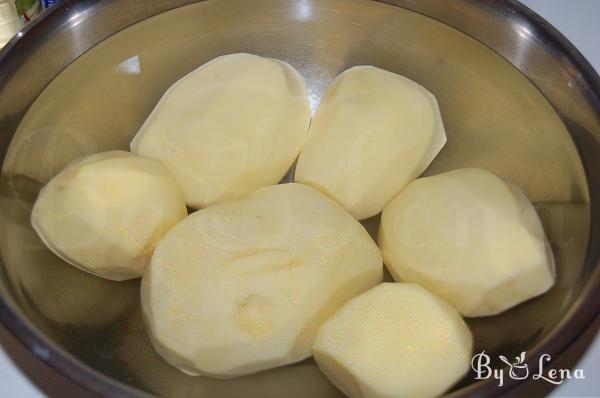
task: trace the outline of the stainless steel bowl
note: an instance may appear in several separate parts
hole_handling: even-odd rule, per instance
[[[534,370],[542,352],[556,357],[571,345],[592,323],[600,311],[600,113],[600,78],[566,38],[532,12],[513,0],[395,0],[385,1],[349,0],[211,0],[207,1],[69,0],[14,39],[0,55],[0,151],[3,163],[0,185],[0,321],[39,359],[88,390],[104,396],[125,397],[153,394],[172,397],[334,397],[340,395],[309,361],[248,377],[226,381],[185,376],[162,361],[149,345],[139,312],[138,282],[112,283],[92,277],[64,264],[44,248],[29,226],[29,210],[40,186],[71,159],[82,154],[127,147],[128,142],[166,88],[184,74],[218,55],[243,51],[282,59],[296,66],[307,79],[314,107],[332,77],[352,65],[371,64],[403,74],[421,83],[438,97],[447,131],[449,143],[427,171],[428,175],[463,166],[483,167],[519,184],[538,208],[557,259],[558,281],[549,293],[495,317],[471,320],[478,350],[511,356],[527,350],[527,362]],[[470,374],[455,387],[453,395],[491,396],[512,391],[520,382],[508,379],[500,389],[494,380],[474,380]],[[366,221],[368,228],[376,228],[378,219]]]

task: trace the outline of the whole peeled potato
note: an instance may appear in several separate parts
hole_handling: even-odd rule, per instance
[[[166,168],[157,160],[132,154],[124,151],[109,151],[77,159],[71,162],[42,189],[32,210],[31,223],[43,242],[57,255],[70,264],[90,273],[110,280],[122,280],[140,277],[143,272],[158,241],[170,228],[188,214],[181,189]]]
[[[310,356],[312,343],[321,323],[348,299],[379,283],[382,279],[383,266],[380,251],[363,227],[332,200],[310,187],[298,184],[285,184],[261,188],[243,199],[197,211],[176,226],[161,240],[143,277],[141,290],[142,306],[155,349],[171,364],[189,374],[226,378],[248,374],[300,361]]]
[[[396,280],[418,283],[446,300],[467,316],[484,316],[497,314],[546,291],[554,284],[554,259],[537,214],[528,199],[518,187],[482,169],[465,168],[414,181],[386,206],[382,214],[379,239],[385,263]]]
[[[306,86],[302,77],[292,66],[281,61],[244,53],[221,56],[202,66],[177,82],[167,91],[141,128],[131,143],[131,151],[161,160],[173,174],[182,187],[189,207],[199,208],[239,198],[262,186],[275,184],[282,179],[295,160],[306,138],[311,115]]]
[[[437,102],[434,96],[420,85],[402,76],[372,66],[360,66],[349,69],[337,77],[328,89],[311,125],[307,141],[300,154],[295,172],[295,181],[310,185],[325,193],[339,202],[358,220],[376,215],[403,187],[422,173],[446,143],[446,136]]]
[[[313,350],[315,359],[320,368],[335,386],[351,398],[422,398],[439,396],[466,374],[470,367],[473,339],[471,332],[455,309],[418,285],[405,283],[384,283],[352,299],[325,322],[315,342]]]

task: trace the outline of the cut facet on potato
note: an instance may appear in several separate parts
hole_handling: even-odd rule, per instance
[[[383,283],[351,300],[324,323],[313,347],[314,356],[320,368],[335,386],[351,398],[408,398],[431,397],[440,395],[465,375],[470,366],[473,342],[471,332],[455,309],[418,285],[405,283]]]
[[[181,189],[166,168],[157,160],[136,155],[123,151],[109,151],[74,160],[69,164],[42,189],[35,203],[31,218],[32,225],[44,243],[56,254],[69,263],[85,271],[107,279],[122,280],[140,277],[144,270],[158,241],[170,228],[188,214]]]
[[[281,61],[248,54],[233,54],[219,57],[197,69],[174,84],[166,93],[141,128],[131,143],[131,151],[161,160],[173,174],[183,188],[187,204],[195,208],[202,208],[222,202],[236,200],[262,186],[275,184],[281,180],[293,163],[306,139],[311,113],[306,87],[303,79],[293,67]]]
[[[224,378],[238,376],[296,362],[310,356],[312,343],[322,321],[350,298],[381,282],[383,267],[380,251],[363,227],[332,200],[310,187],[299,184],[284,184],[262,188],[241,200],[211,207],[195,212],[170,231],[159,244],[142,281],[142,305],[155,348],[168,362],[187,373]]]
[[[484,316],[497,314],[524,301],[547,291],[554,284],[554,259],[537,214],[529,201],[519,188],[484,170],[467,168],[416,180],[404,189],[383,211],[380,229],[379,242],[387,266],[396,280],[418,283],[446,300],[467,316]]]
[[[420,175],[444,146],[446,137],[437,102],[434,96],[420,85],[402,76],[370,66],[360,66],[349,69],[337,77],[328,89],[311,125],[307,142],[301,152],[295,172],[295,181],[311,185],[338,201],[358,220],[376,215],[407,184]]]

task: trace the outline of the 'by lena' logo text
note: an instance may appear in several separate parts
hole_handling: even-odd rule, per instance
[[[476,375],[477,380],[493,378],[498,381],[498,386],[503,386],[506,377],[516,380],[523,380],[530,377],[534,380],[542,380],[557,385],[562,384],[565,380],[572,379],[586,379],[582,369],[576,369],[572,371],[568,369],[558,369],[551,368],[547,369],[545,366],[551,359],[550,355],[544,354],[540,356],[538,366],[537,372],[531,374],[527,364],[525,362],[525,351],[516,357],[513,362],[509,361],[505,356],[500,355],[499,359],[508,366],[508,375],[506,368],[498,369],[493,369],[490,365],[491,360],[488,354],[483,351],[474,356],[470,364]]]

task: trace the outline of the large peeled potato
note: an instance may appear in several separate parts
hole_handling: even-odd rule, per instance
[[[332,200],[310,187],[298,184],[285,184],[262,188],[241,200],[211,207],[194,213],[171,230],[161,241],[142,280],[142,305],[155,348],[168,362],[187,373],[224,378],[248,374],[302,360],[311,355],[311,344],[322,322],[348,299],[381,282],[383,267],[380,251],[363,227]]]
[[[458,381],[469,370],[473,343],[471,332],[455,309],[418,285],[403,283],[384,283],[351,300],[325,322],[315,342],[313,350],[315,359],[320,368],[337,387],[351,398],[414,398],[438,396]]]
[[[418,283],[445,299],[466,316],[483,316],[496,314],[548,290],[554,283],[554,260],[537,214],[529,201],[519,188],[484,170],[467,168],[429,177],[418,179],[405,188],[383,211],[379,239],[385,262],[395,279]]]
[[[38,235],[51,250],[65,261],[83,270],[106,279],[123,280],[141,276],[158,241],[170,228],[188,214],[181,189],[168,171],[159,161],[122,151],[110,151],[89,156],[72,161],[41,190],[32,211],[31,222]]]
[[[310,128],[308,141],[301,151],[295,173],[295,180],[315,187],[338,201],[357,219],[364,219],[376,215],[408,183],[420,175],[444,146],[446,137],[437,102],[434,96],[418,84],[400,75],[370,66],[362,66],[349,69],[337,77],[327,91]]]
[[[173,174],[183,188],[187,204],[192,207],[201,208],[218,203],[237,199],[260,187],[279,182],[293,163],[305,141],[311,116],[311,111],[304,80],[294,68],[284,62],[248,54],[233,54],[220,57],[202,66],[177,82],[168,90],[141,128],[131,143],[131,151],[161,160]]]

